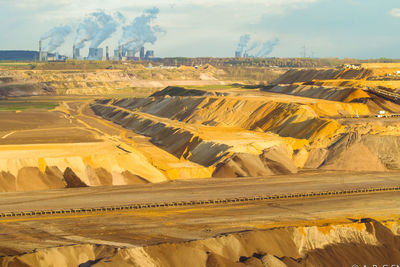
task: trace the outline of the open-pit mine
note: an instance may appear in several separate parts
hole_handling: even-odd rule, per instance
[[[400,266],[400,63],[346,65],[334,68],[271,68],[263,71],[269,78],[249,84],[235,80],[223,69],[209,65],[172,67],[150,66],[129,63],[100,66],[67,62],[63,63],[42,63],[31,69],[25,66],[0,66],[0,266],[299,266]]]

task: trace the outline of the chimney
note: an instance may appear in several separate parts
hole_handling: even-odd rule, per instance
[[[110,60],[109,52],[109,48],[110,47],[106,46],[106,59],[107,61]]]
[[[76,52],[75,45],[73,45],[73,59],[76,59]]]
[[[39,61],[42,61],[42,40],[40,40],[39,43]]]

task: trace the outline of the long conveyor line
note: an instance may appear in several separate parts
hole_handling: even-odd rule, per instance
[[[251,197],[243,197],[219,199],[203,200],[182,201],[150,203],[112,206],[91,208],[78,208],[68,209],[46,210],[26,211],[16,212],[8,212],[0,213],[0,217],[22,217],[29,216],[66,214],[89,213],[115,211],[131,210],[142,209],[146,209],[166,207],[191,206],[198,205],[203,205],[222,204],[240,202],[250,202],[268,200],[291,199],[300,199],[316,197],[337,196],[372,193],[387,192],[400,191],[400,186],[394,187],[363,188],[347,190],[327,191],[303,193],[278,194],[276,195],[263,195]]]

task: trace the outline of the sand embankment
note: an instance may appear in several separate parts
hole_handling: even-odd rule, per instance
[[[294,83],[305,82],[315,80],[321,80],[334,79],[341,71],[338,69],[291,69],[274,81],[273,80],[272,84],[290,84]]]
[[[216,166],[215,176],[235,174],[239,176],[251,176],[255,173],[262,174],[273,174],[292,173],[297,171],[292,160],[293,149],[299,149],[310,141],[328,138],[336,133],[341,126],[334,121],[327,119],[321,119],[311,107],[306,105],[291,103],[267,102],[263,100],[251,98],[247,99],[215,97],[159,97],[142,99],[102,100],[92,106],[93,110],[99,115],[139,134],[151,137],[152,142],[179,158],[184,158],[207,167]],[[258,158],[253,167],[257,166],[257,170],[250,171],[245,165]]]
[[[155,246],[123,248],[110,245],[79,245],[38,250],[34,252],[18,256],[0,257],[0,266],[117,266],[197,266],[202,267],[227,266],[289,266],[337,266],[337,264],[344,266],[371,264],[397,264],[400,260],[400,228],[397,222],[389,222],[384,224],[371,219],[363,219],[360,221],[347,224],[334,224],[291,227],[285,227],[266,230],[249,231],[218,236],[214,238],[178,243],[163,243]]]
[[[26,191],[72,187],[91,186],[120,185],[167,181],[166,176],[158,169],[151,164],[146,157],[138,151],[133,150],[128,152],[116,148],[114,144],[107,142],[99,142],[95,143],[59,144],[2,146],[0,152],[0,191],[4,192],[19,191]]]
[[[150,137],[153,143],[179,158],[183,158],[201,165],[214,168],[214,177],[243,176],[259,176],[297,172],[297,168],[322,168],[338,170],[383,171],[390,169],[398,169],[397,164],[390,163],[393,159],[383,140],[390,139],[389,147],[397,147],[392,144],[399,134],[389,126],[374,124],[368,126],[342,125],[336,118],[352,116],[371,116],[368,104],[319,100],[303,103],[274,101],[268,98],[244,96],[238,97],[196,96],[171,96],[167,95],[142,99],[132,98],[97,101],[92,107],[97,114],[136,133]],[[341,144],[342,137],[358,130],[361,138],[356,145]],[[345,99],[352,97],[362,99],[367,97],[356,90],[350,89],[341,94],[324,93]],[[366,157],[358,161],[349,160],[360,153]],[[274,161],[278,166],[271,167]],[[272,156],[267,157],[273,151]]]
[[[0,70],[0,77],[7,77],[0,81],[0,96],[56,95],[93,95],[116,94],[129,94],[136,88],[148,87],[148,94],[155,91],[149,88],[161,88],[172,85],[184,86],[185,85],[220,85],[226,83],[215,78],[219,70],[212,68],[200,68],[196,69],[192,67],[184,68],[147,68],[140,65],[130,65],[120,69],[85,69],[45,70]]]

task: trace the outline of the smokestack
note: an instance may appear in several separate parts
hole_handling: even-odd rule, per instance
[[[39,61],[42,61],[42,40],[40,40],[39,43]]]
[[[75,45],[73,45],[73,59],[76,59],[76,55],[75,50],[75,48],[76,50]]]
[[[109,52],[109,48],[110,47],[106,46],[106,59],[107,61],[110,60]]]

